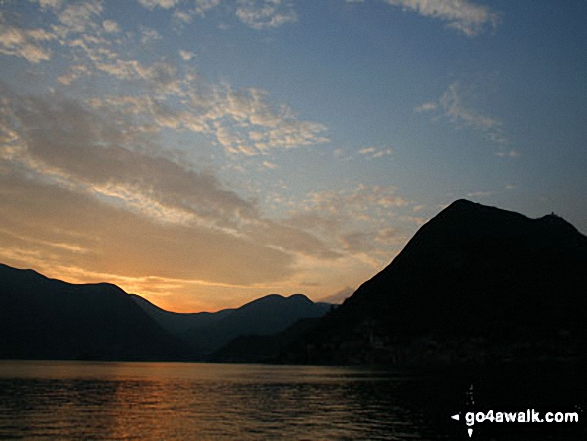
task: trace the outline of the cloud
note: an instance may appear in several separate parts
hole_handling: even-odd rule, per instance
[[[140,40],[143,45],[152,43],[153,42],[160,40],[163,38],[161,34],[157,31],[155,29],[143,27],[141,30],[141,36]]]
[[[75,60],[58,79],[59,84],[68,85],[84,79],[106,75],[109,82],[115,87],[125,85],[116,81],[132,83],[135,95],[104,96],[93,101],[96,106],[115,108],[118,104],[120,112],[131,112],[138,119],[144,120],[143,129],[152,131],[167,128],[192,131],[214,136],[217,144],[230,154],[257,155],[275,149],[288,149],[328,142],[327,127],[317,122],[301,120],[287,105],[273,105],[270,101],[269,93],[257,88],[242,88],[236,91],[228,84],[214,84],[208,82],[189,68],[179,68],[167,61],[158,60],[148,64],[122,54],[125,45],[137,44],[128,34],[121,40],[106,40],[102,34],[107,31],[104,26],[114,29],[113,24],[84,23],[89,31],[74,38],[61,38],[60,43],[71,59]],[[42,47],[38,45],[36,55],[28,47],[21,45],[18,55],[28,57],[31,62],[51,56],[47,48],[45,57],[38,54]],[[145,28],[139,37],[144,44],[162,37],[155,30]],[[93,18],[92,9],[81,8],[79,14],[70,13],[71,17]],[[181,49],[178,54],[187,62],[194,54]],[[44,35],[41,30],[30,31],[38,40]],[[67,35],[70,30],[61,30],[60,34]],[[57,38],[52,33],[45,38]],[[24,30],[15,28],[21,35]],[[8,37],[3,40],[8,45]]]
[[[343,256],[352,256],[377,269],[388,262],[393,251],[402,244],[413,227],[411,221],[407,227],[403,221],[398,222],[398,213],[408,208],[411,203],[399,195],[395,187],[373,186],[359,185],[353,188],[308,193],[303,200],[281,201],[284,206],[289,207],[289,217],[286,221],[288,225],[310,232],[318,237]]]
[[[279,27],[287,23],[292,23],[297,21],[297,16],[290,1],[288,0],[237,0],[237,4],[236,15],[243,23],[255,29],[259,30]]]
[[[5,106],[0,116],[0,133],[3,142],[0,151],[0,163],[4,178],[13,183],[2,188],[8,192],[2,225],[11,225],[22,234],[19,224],[34,223],[25,235],[36,246],[51,242],[46,250],[50,259],[60,244],[69,244],[72,250],[86,250],[88,262],[96,262],[95,272],[113,272],[114,264],[100,259],[117,260],[130,276],[153,275],[181,278],[194,277],[208,282],[242,284],[281,280],[294,272],[293,264],[305,255],[327,260],[338,259],[340,255],[312,233],[264,217],[255,201],[244,198],[224,185],[210,172],[198,171],[183,158],[163,149],[152,133],[132,132],[133,118],[104,108],[97,110],[80,102],[56,95],[50,97],[24,96],[3,89],[2,101]],[[50,238],[50,232],[57,228],[82,234],[86,228],[90,237],[101,238],[97,243],[87,240],[68,242],[65,237]],[[272,276],[264,268],[254,272],[244,261],[252,258],[262,265],[264,259],[274,260]],[[207,275],[213,265],[224,266]],[[46,233],[34,235],[35,228]],[[211,259],[204,266],[200,259]],[[203,267],[188,271],[194,265]],[[25,223],[21,216],[30,216]],[[60,253],[67,251],[62,245]]]
[[[43,10],[50,9],[57,9],[61,6],[62,2],[62,0],[38,0],[39,5],[40,5]]]
[[[186,98],[182,107],[165,105],[165,96],[158,98],[146,95],[105,96],[91,100],[93,107],[135,116],[145,123],[145,118],[149,119],[148,123],[156,130],[167,128],[190,131],[214,136],[216,141],[228,154],[254,156],[276,149],[288,149],[319,144],[327,141],[325,126],[315,122],[299,120],[287,106],[282,106],[277,112],[266,100],[268,93],[252,88],[235,91],[228,85],[212,85],[198,78],[175,80],[175,74],[170,66],[160,65],[158,75],[150,68],[142,65],[136,61],[125,62],[119,59],[116,63],[100,63],[97,67],[101,70],[120,79],[139,79],[148,83],[151,89]]]
[[[255,155],[274,149],[286,149],[323,143],[329,141],[325,134],[327,127],[319,123],[297,119],[289,107],[282,105],[279,110],[274,109],[267,101],[267,92],[254,88],[243,89],[236,91],[229,87],[215,89],[215,102],[207,115],[214,121],[213,125],[219,143],[228,153],[235,154]]]
[[[488,7],[476,4],[468,0],[382,0],[391,5],[400,7],[404,10],[411,10],[423,16],[434,18],[447,22],[447,27],[457,30],[468,36],[475,36],[487,28],[495,29],[499,23],[500,17],[498,13],[491,11]]]
[[[376,150],[376,148],[374,147],[364,147],[366,148],[361,148],[359,151],[359,153],[365,155],[369,155],[375,152]]]
[[[95,0],[69,4],[62,10],[58,14],[58,21],[65,27],[65,31],[80,33],[85,32],[89,27],[96,26],[95,19],[101,15],[103,11],[103,7],[101,2]]]
[[[174,7],[175,6],[179,3],[179,0],[138,0],[139,4],[140,4],[144,7],[150,10],[152,10],[158,7],[165,9],[169,9]]]
[[[5,191],[0,195],[0,223],[5,227],[0,233],[2,248],[0,254],[2,259],[19,257],[38,268],[50,266],[67,267],[107,274],[122,274],[129,278],[150,276],[202,281],[212,283],[245,284],[283,280],[292,274],[293,257],[283,252],[240,238],[199,227],[155,222],[137,214],[98,200],[88,195],[29,180],[18,174],[0,175],[0,181]]]
[[[126,21],[115,22],[105,1],[40,1],[36,7],[43,12],[41,21],[3,23],[0,29],[0,50],[3,54],[21,58],[49,73],[30,95],[0,86],[0,260],[42,270],[58,278],[63,273],[78,281],[112,280],[141,291],[183,293],[181,288],[200,290],[205,298],[227,286],[253,296],[308,280],[351,286],[388,260],[405,229],[390,230],[396,214],[410,204],[392,187],[362,186],[312,193],[293,201],[280,193],[285,205],[270,213],[244,186],[228,185],[211,168],[226,159],[234,171],[248,162],[267,177],[277,164],[271,153],[290,149],[319,146],[329,141],[328,127],[317,121],[308,120],[264,89],[207,81],[188,59],[194,55],[186,50],[162,54],[157,46],[141,53],[144,27],[123,29]],[[258,30],[269,29],[295,19],[292,2],[236,2],[219,7],[215,14],[243,12],[242,22]],[[175,15],[183,11],[192,19],[222,4],[218,0],[180,1],[164,10],[171,3],[147,2],[145,9],[135,3],[141,14]],[[387,147],[377,147],[363,155],[368,158],[389,154]],[[194,157],[209,160],[214,155],[213,162],[196,163]],[[23,81],[17,90],[25,90],[29,83]],[[48,94],[42,95],[39,86],[47,86]],[[228,294],[224,306],[235,303]],[[174,149],[188,144],[189,152]],[[317,286],[313,295],[324,295]],[[264,189],[254,196],[262,200]],[[258,156],[249,160],[242,155]]]
[[[344,248],[354,253],[361,252],[369,252],[373,250],[374,246],[374,234],[358,231],[354,231],[341,235],[340,239]]]
[[[51,59],[52,55],[51,49],[45,45],[56,38],[52,33],[40,28],[25,29],[10,25],[5,21],[4,17],[0,14],[0,54],[21,57],[34,64]]]
[[[112,20],[104,20],[102,24],[104,28],[105,31],[109,33],[116,33],[120,32],[120,28],[117,22],[116,22]]]
[[[367,186],[360,184],[354,188],[338,190],[338,191],[333,190],[309,193],[307,199],[301,203],[310,211],[316,210],[324,213],[337,215],[343,213],[355,218],[369,217],[368,210],[375,209],[381,212],[393,207],[403,207],[409,205],[409,201],[397,194],[397,188],[390,186]]]
[[[255,216],[255,206],[239,197],[233,192],[222,189],[214,175],[192,172],[171,159],[142,153],[149,150],[155,152],[160,150],[155,140],[140,133],[130,136],[126,127],[120,127],[121,116],[104,112],[99,115],[75,101],[53,97],[50,102],[38,97],[27,97],[13,96],[9,98],[12,111],[2,122],[4,130],[12,130],[20,141],[19,149],[13,151],[12,163],[18,163],[45,178],[65,182],[68,186],[125,202],[127,201],[147,214],[153,210],[155,217],[161,217],[150,200],[155,200],[167,207],[188,212],[204,221],[216,218],[245,217]],[[197,194],[190,193],[197,188]],[[127,121],[130,127],[133,122]]]
[[[181,9],[187,2],[179,0],[138,0],[139,3],[145,8],[152,11],[158,8],[166,10],[173,10],[173,18],[183,25],[191,23],[195,15],[196,16],[204,17],[206,12],[220,5],[221,0],[192,0],[186,4],[193,4],[192,9]]]
[[[192,59],[195,55],[193,52],[183,50],[179,50],[179,54],[181,58],[185,61],[188,61]]]
[[[437,103],[435,102],[426,102],[421,105],[416,107],[414,110],[419,113],[424,112],[437,110]]]
[[[257,30],[276,28],[288,23],[292,23],[297,21],[297,15],[290,0],[236,0],[236,8],[229,7],[225,9],[232,11],[241,22],[250,27]],[[192,1],[194,7],[186,9],[179,7],[184,5],[178,0],[137,0],[142,6],[152,11],[157,8],[168,9],[174,9],[173,15],[175,19],[184,24],[190,24],[195,16],[205,17],[206,13],[217,7],[221,4],[221,0],[198,0]]]
[[[463,86],[458,82],[453,82],[436,102],[427,102],[415,108],[416,112],[434,112],[441,111],[443,116],[449,120],[456,128],[465,127],[478,131],[483,132],[486,138],[493,143],[498,145],[501,150],[495,154],[502,157],[508,154],[503,154],[503,150],[511,143],[502,128],[503,124],[501,120],[487,115],[478,111],[466,103],[463,97]],[[516,156],[517,152],[513,151],[512,157]]]
[[[220,5],[220,0],[195,0],[195,4],[194,8],[192,12],[196,15],[203,17],[205,13],[214,8]]]
[[[439,103],[444,110],[445,116],[449,118],[454,124],[463,124],[472,128],[487,131],[496,129],[502,124],[500,120],[487,116],[473,109],[466,106],[463,102],[461,96],[461,85],[457,82],[453,82],[439,99]]]
[[[520,154],[518,151],[514,150],[510,150],[508,151],[504,149],[494,153],[496,154],[495,155],[499,157],[505,157],[516,158],[520,156]]]
[[[80,78],[90,75],[90,69],[84,64],[78,64],[76,65],[70,65],[68,72],[58,77],[57,80],[60,84],[67,86],[71,85],[72,83]]]
[[[24,29],[14,26],[5,26],[0,37],[0,52],[23,57],[33,63],[50,59],[51,51],[44,43],[57,38],[63,50],[63,58],[74,60],[56,80],[66,87],[77,81],[106,75],[112,87],[125,86],[115,81],[132,83],[134,91],[144,91],[133,95],[104,96],[93,100],[95,106],[114,111],[117,104],[121,113],[131,113],[143,122],[141,130],[150,131],[168,128],[191,131],[213,136],[217,144],[230,154],[259,155],[275,149],[289,149],[328,142],[327,127],[318,122],[301,120],[287,105],[272,105],[268,92],[255,88],[234,89],[228,84],[211,84],[189,69],[182,68],[180,76],[178,67],[167,61],[157,60],[149,64],[127,55],[126,47],[137,44],[137,39],[144,45],[163,37],[151,28],[142,28],[138,36],[126,34],[119,39],[105,38],[106,33],[119,31],[119,26],[111,20],[101,20],[103,4],[94,0],[63,5],[56,3],[51,7],[58,24],[47,22],[47,29]],[[254,17],[258,18],[260,27],[277,25],[281,16],[291,9],[290,3],[273,0],[264,2],[239,2],[238,5],[252,25],[257,26]],[[143,1],[143,6],[169,8],[176,6],[174,1]],[[217,6],[220,2],[199,0],[194,7],[201,12]],[[193,57],[193,53],[181,49],[179,56],[186,61]]]
[[[262,164],[263,166],[269,169],[275,169],[279,167],[277,164],[276,164],[266,160],[262,162]]]
[[[374,147],[364,147],[359,150],[358,153],[370,159],[375,159],[392,154],[393,152],[392,148],[380,147],[382,148]]]

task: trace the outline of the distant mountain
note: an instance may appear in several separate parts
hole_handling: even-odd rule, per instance
[[[189,348],[164,330],[133,301],[130,296],[116,286],[104,283],[98,284],[75,285],[48,278],[32,270],[21,270],[0,264],[0,358],[29,359],[82,359],[105,360],[188,360],[194,358]]]
[[[563,219],[553,214],[537,219],[530,219],[520,214],[459,199],[421,228],[389,266],[363,284],[340,307],[317,303],[300,294],[286,297],[274,294],[256,300],[236,309],[210,313],[179,314],[165,311],[137,296],[130,296],[116,286],[108,284],[75,285],[47,278],[31,270],[19,270],[0,264],[0,358],[37,358],[131,360],[193,360],[202,358],[217,361],[277,362],[331,364],[351,364],[366,363],[401,364],[484,362],[511,360],[564,359],[586,357],[587,347],[587,238]]]
[[[213,313],[206,312],[187,314],[165,311],[140,296],[128,294],[115,285],[105,283],[76,285],[48,278],[32,270],[22,270],[0,264],[0,358],[29,359],[151,360],[199,360],[237,337],[250,335],[265,336],[281,332],[300,319],[321,317],[330,309],[330,304],[313,302],[301,294],[285,297],[275,294],[258,299],[236,309],[228,309]]]
[[[139,296],[132,296],[136,303],[165,329],[192,347],[204,356],[217,350],[239,336],[266,336],[280,333],[301,319],[323,317],[330,308],[330,304],[324,303],[315,303],[302,294],[296,294],[286,297],[276,294],[271,294],[246,304],[236,309],[227,309],[212,313],[205,312],[184,314],[171,312],[161,309]]]
[[[529,358],[585,356],[587,336],[587,238],[566,221],[554,214],[531,220],[520,214],[461,200],[457,200],[422,227],[390,265],[364,284],[336,310],[319,321],[315,329],[299,339],[281,359],[292,362],[327,363],[381,363],[472,362]]]
[[[146,299],[136,294],[130,294],[131,298],[151,317],[161,326],[169,332],[175,335],[181,335],[192,328],[197,327],[206,327],[211,325],[231,313],[235,309],[227,309],[213,313],[206,312],[186,313],[178,313],[165,310],[155,305]]]

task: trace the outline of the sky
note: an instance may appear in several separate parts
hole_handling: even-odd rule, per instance
[[[420,227],[459,197],[537,217],[555,212],[587,234],[587,3],[583,0],[315,0],[1,0],[0,5],[0,262],[75,283],[112,282],[171,311],[190,312],[236,307],[268,293],[304,293],[314,300],[341,300],[390,263]]]

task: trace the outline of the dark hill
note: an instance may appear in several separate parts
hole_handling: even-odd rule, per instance
[[[31,270],[21,270],[0,264],[0,358],[29,359],[85,359],[108,360],[177,360],[190,359],[191,355],[186,347],[165,331],[135,304],[131,297],[115,285],[105,283],[77,285],[47,278]]]
[[[207,327],[220,320],[231,313],[235,309],[227,309],[219,311],[215,313],[206,312],[184,313],[173,312],[162,309],[141,296],[135,294],[131,294],[132,299],[150,316],[165,329],[169,332],[178,336],[195,327]]]
[[[279,362],[278,355],[293,344],[309,331],[315,328],[320,318],[305,318],[297,321],[284,331],[277,334],[267,335],[242,335],[235,338],[219,349],[208,356],[207,359],[212,362],[245,363],[275,363]]]
[[[552,214],[538,219],[530,219],[520,214],[459,199],[422,227],[390,265],[364,284],[339,308],[329,315],[288,354],[287,360],[320,363],[387,363],[505,359],[521,357],[566,357],[585,353],[587,310],[587,238],[560,217]]]
[[[215,313],[204,322],[200,322],[181,334],[183,340],[197,346],[204,355],[212,353],[239,336],[267,336],[277,334],[285,330],[299,320],[310,318],[316,318],[324,316],[330,308],[330,304],[322,303],[315,303],[302,294],[296,294],[286,297],[276,294],[271,294],[255,300],[233,310],[225,310]]]

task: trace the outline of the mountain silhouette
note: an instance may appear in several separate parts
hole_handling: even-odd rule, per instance
[[[517,213],[458,199],[422,227],[388,266],[361,286],[339,307],[313,302],[299,293],[286,298],[274,293],[237,308],[211,313],[178,314],[163,310],[139,296],[129,295],[113,284],[75,285],[47,278],[31,270],[21,270],[0,264],[0,358],[132,360],[177,360],[252,361],[333,364],[381,363],[386,364],[454,363],[516,360],[584,358],[587,352],[587,238],[562,218],[553,214],[535,220]]]
[[[267,336],[280,333],[301,319],[323,317],[330,308],[330,304],[324,303],[314,303],[303,294],[296,294],[286,297],[276,294],[271,294],[250,302],[236,309],[227,309],[212,313],[207,312],[193,313],[174,313],[161,309],[139,296],[132,296],[136,303],[165,329],[199,352],[203,357],[217,350],[234,339],[241,336]]]
[[[115,285],[105,283],[78,285],[48,278],[32,270],[21,270],[0,264],[0,358],[29,359],[83,359],[106,360],[186,360],[192,357],[189,348],[165,331],[134,302],[128,294]]]
[[[184,313],[173,312],[162,309],[141,296],[134,294],[130,294],[131,298],[150,316],[161,326],[169,332],[175,335],[181,335],[192,328],[197,327],[206,327],[221,319],[234,310],[232,309],[227,309],[219,311],[215,313],[206,312]]]
[[[587,311],[587,238],[563,219],[553,214],[533,220],[520,214],[459,199],[421,227],[401,252],[385,269],[363,284],[337,309],[318,322],[314,330],[306,334],[285,356],[286,361],[318,363],[415,363],[439,361],[447,362],[504,360],[528,357],[569,357],[585,354]]]
[[[137,295],[130,295],[115,285],[106,283],[90,284],[72,284],[46,277],[32,270],[22,270],[0,264],[0,359],[51,359],[201,361],[207,355],[235,338],[250,335],[265,336],[281,332],[300,319],[321,317],[331,308],[329,304],[313,302],[304,295],[296,294],[286,298],[276,294],[268,295],[235,309],[227,309],[214,313],[207,312],[184,314],[166,311]]]

